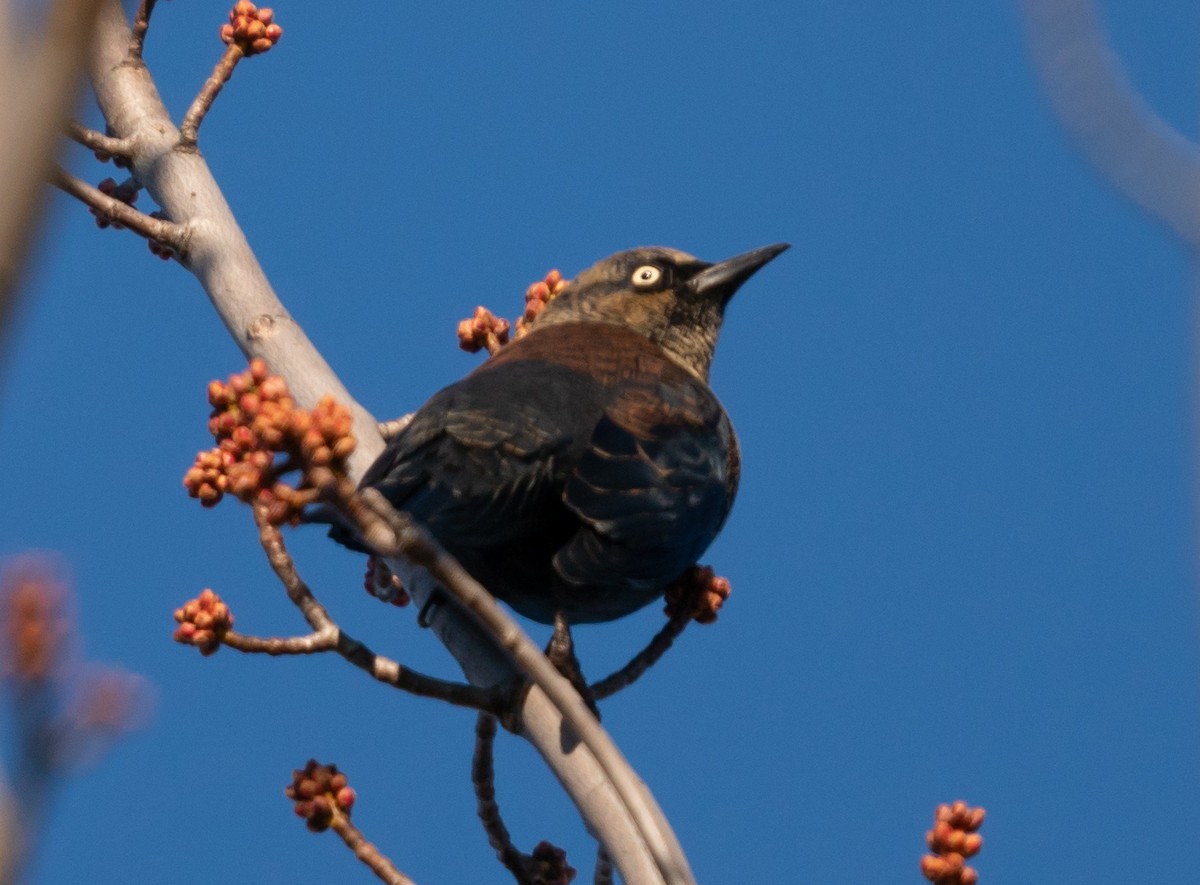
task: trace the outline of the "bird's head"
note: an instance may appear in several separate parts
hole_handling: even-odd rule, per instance
[[[615,324],[634,330],[662,347],[670,357],[701,379],[707,379],[726,304],[742,284],[759,269],[790,246],[776,243],[713,264],[677,250],[661,247],[644,247],[614,254],[577,275],[537,318],[538,327],[559,323],[585,321]]]

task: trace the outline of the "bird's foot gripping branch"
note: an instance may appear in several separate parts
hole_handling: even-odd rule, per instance
[[[263,550],[290,598],[312,629],[308,634],[282,637],[258,636],[234,631],[234,617],[227,603],[209,588],[176,610],[175,640],[211,655],[224,645],[242,652],[276,656],[335,652],[385,684],[480,711],[481,721],[498,718],[513,728],[511,701],[523,686],[502,685],[487,689],[424,675],[377,653],[342,631],[302,578],[284,543],[281,527],[302,523],[307,509],[317,504],[335,510],[366,541],[382,538],[380,554],[395,557],[404,543],[390,539],[409,536],[405,553],[435,568],[444,555],[420,528],[405,522],[403,514],[391,513],[377,493],[361,494],[348,477],[347,460],[355,447],[349,412],[327,396],[309,411],[296,406],[283,379],[271,374],[264,361],[255,359],[246,371],[209,384],[209,429],[217,445],[199,454],[184,478],[184,486],[204,507],[213,507],[230,495],[251,506]],[[596,699],[608,697],[636,680],[661,657],[690,621],[711,623],[730,588],[710,567],[692,566],[666,589],[668,622],[628,664],[588,688]],[[479,809],[489,839],[518,881],[552,881],[530,871],[554,868],[553,881],[567,882],[574,873],[559,850],[544,842],[529,855],[513,847],[495,804],[489,766],[476,765],[473,776],[477,795],[490,797]],[[384,881],[409,881],[349,823],[349,804],[335,808],[340,827],[333,827]],[[407,594],[381,558],[372,557],[365,581],[369,592],[396,605],[407,603]],[[609,862],[601,850],[598,869],[605,870]],[[490,757],[490,736],[483,742]]]

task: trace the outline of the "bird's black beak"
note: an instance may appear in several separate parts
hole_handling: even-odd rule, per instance
[[[758,270],[791,246],[786,243],[778,243],[773,245],[763,247],[738,255],[707,267],[689,280],[688,285],[695,294],[710,297],[716,296],[722,304],[728,301],[741,285]]]

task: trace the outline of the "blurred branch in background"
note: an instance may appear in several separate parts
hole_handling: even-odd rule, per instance
[[[1094,0],[1020,0],[1032,57],[1059,120],[1098,171],[1118,189],[1167,226],[1186,244],[1192,253],[1194,298],[1200,298],[1200,147],[1160,118],[1131,85],[1103,32]],[[1200,341],[1193,345],[1194,373],[1200,368]],[[1200,409],[1194,405],[1193,430],[1200,437]],[[1196,319],[1194,335],[1200,336],[1200,318]],[[1194,492],[1200,513],[1200,487]]]
[[[0,0],[0,181],[4,181],[5,199],[0,211],[0,362],[13,323],[16,294],[22,263],[32,241],[44,199],[43,182],[54,165],[58,138],[73,106],[100,0],[53,0],[39,23],[30,4]]]
[[[1116,187],[1165,224],[1194,250],[1200,247],[1200,148],[1156,115],[1129,82],[1115,53],[1110,49],[1101,28],[1094,0],[1020,0],[1032,58],[1060,122],[1080,146],[1091,163]]]
[[[144,680],[128,672],[83,663],[69,587],[53,557],[27,553],[0,566],[0,677],[12,708],[12,746],[0,766],[0,885],[21,881],[47,819],[52,799],[64,775],[98,759],[111,744],[145,718],[148,693]]]

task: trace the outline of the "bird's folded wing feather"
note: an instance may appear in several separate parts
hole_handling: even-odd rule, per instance
[[[673,383],[628,385],[606,410],[565,485],[564,502],[584,525],[555,558],[555,570],[569,583],[659,590],[695,562],[715,536],[727,515],[738,482],[736,444],[729,421],[711,391],[697,383]]]
[[[559,492],[566,463],[587,440],[596,415],[604,408],[596,382],[560,366],[514,361],[474,374],[436,394],[367,472],[362,485],[376,487],[396,506],[411,513],[452,549],[466,543],[475,548],[494,546],[541,530],[540,522],[556,514],[564,518]]]

